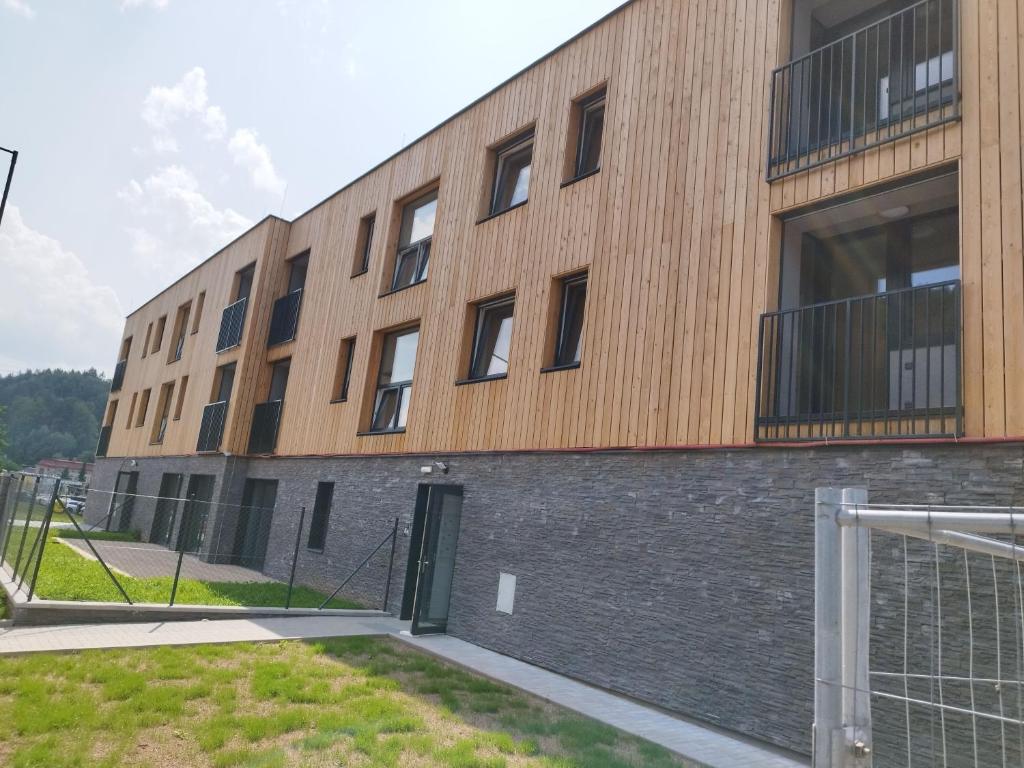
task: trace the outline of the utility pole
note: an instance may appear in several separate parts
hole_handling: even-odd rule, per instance
[[[0,199],[0,223],[2,223],[3,216],[6,205],[9,192],[18,155],[17,151],[0,147],[0,151],[6,152],[11,155],[11,160],[2,196]]]

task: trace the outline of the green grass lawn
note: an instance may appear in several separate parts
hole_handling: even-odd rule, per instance
[[[58,540],[62,532],[51,528],[34,593],[40,598],[55,600],[124,602],[123,597],[98,561],[88,559]],[[277,582],[215,582],[180,578],[174,603],[185,605],[214,605],[264,607],[284,607],[288,585]],[[118,580],[133,602],[168,604],[174,577],[136,578],[116,573]],[[328,595],[306,587],[296,586],[293,592],[291,606],[296,607],[318,607]],[[13,567],[24,529],[14,528],[8,545],[6,561]],[[362,608],[359,604],[343,598],[335,598],[327,608]],[[22,560],[27,561],[30,548],[37,533],[32,528],[25,544]],[[24,562],[21,571],[29,566]]]
[[[282,768],[286,766],[364,766],[378,768],[441,766],[452,768],[667,768],[686,764],[662,748],[434,660],[389,639],[351,638],[309,643],[239,644],[0,657],[0,764],[14,768],[82,768],[118,766],[240,768]]]

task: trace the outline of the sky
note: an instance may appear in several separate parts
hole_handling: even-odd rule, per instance
[[[292,219],[622,3],[622,0],[521,0],[514,6],[481,0],[0,0],[0,146],[20,151],[7,209],[0,227],[0,374],[47,367],[112,370],[125,315],[269,213]],[[0,176],[5,177],[9,156],[0,152]]]

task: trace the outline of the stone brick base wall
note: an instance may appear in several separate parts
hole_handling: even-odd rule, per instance
[[[232,478],[224,483],[224,458],[139,459],[140,493],[155,493],[163,471],[210,472],[219,464],[218,497],[239,502],[244,477],[279,480],[277,502],[264,571],[286,579],[295,543],[300,507],[308,508],[298,564],[298,582],[331,591],[400,520],[389,610],[399,611],[417,486],[423,481],[463,485],[464,501],[450,611],[450,634],[597,685],[797,751],[809,753],[813,673],[813,494],[818,486],[865,486],[873,502],[908,503],[1018,504],[1024,501],[1024,449],[1020,446],[946,445],[910,447],[846,446],[810,449],[764,448],[740,450],[569,453],[229,460]],[[304,548],[317,481],[336,482],[325,548],[320,554]],[[379,606],[388,562],[385,550],[353,581],[351,594]],[[495,611],[500,572],[518,577],[512,615]],[[119,459],[98,461],[95,488],[112,487]],[[448,475],[421,475],[420,468],[436,460],[448,463]]]

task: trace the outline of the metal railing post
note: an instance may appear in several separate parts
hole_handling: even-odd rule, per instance
[[[814,720],[812,734],[813,768],[840,768],[843,744],[842,721],[843,690],[841,686],[842,672],[841,602],[842,596],[842,581],[839,567],[842,554],[841,536],[837,518],[842,502],[841,490],[833,488],[818,488],[815,492],[815,561]]]
[[[397,535],[399,522],[399,518],[396,516],[392,533],[392,541],[385,587],[384,599],[382,609],[386,613],[388,602],[392,577],[394,559],[397,541]]]
[[[54,486],[50,501],[41,529],[40,537],[36,539],[39,546],[39,554],[34,567],[27,597],[28,602],[32,600],[42,561],[45,552],[45,548],[55,506],[58,498],[61,485],[61,480],[57,479]]]
[[[303,529],[306,507],[302,506],[300,511],[300,515],[293,556],[291,567],[286,600],[285,609],[289,609],[291,604],[298,556],[300,551],[302,531]]]
[[[845,767],[870,768],[872,761],[871,709],[869,672],[871,571],[871,533],[869,528],[858,526],[844,526],[841,531],[842,565],[841,629],[842,633],[842,721],[845,728],[844,745]],[[842,502],[844,509],[868,503],[867,489],[862,488],[847,488],[842,490]]]

